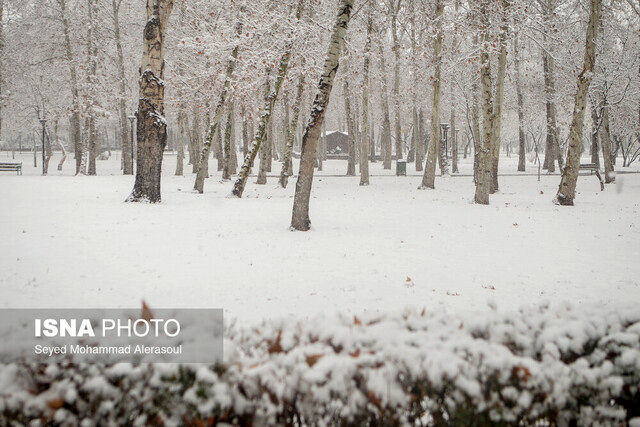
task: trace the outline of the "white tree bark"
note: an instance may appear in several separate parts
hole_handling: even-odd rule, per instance
[[[163,153],[166,145],[166,132],[167,126],[164,115],[164,44],[167,24],[173,5],[173,0],[147,0],[146,7],[147,22],[143,31],[143,48],[141,66],[141,76],[139,82],[139,101],[137,115],[137,138],[138,144],[136,177],[133,191],[126,201],[131,202],[147,201],[153,203],[161,201],[161,170]]]
[[[202,194],[204,189],[204,181],[208,174],[208,160],[213,139],[216,133],[223,110],[229,91],[230,81],[236,65],[239,48],[239,36],[242,31],[242,21],[239,16],[236,25],[236,43],[227,62],[225,78],[219,100],[210,123],[207,135],[200,154],[196,179],[194,185],[195,190]]]
[[[326,109],[329,101],[334,79],[339,66],[340,55],[343,50],[344,39],[353,7],[353,0],[340,0],[337,17],[332,33],[322,73],[318,84],[317,93],[314,100],[309,121],[302,139],[302,149],[300,167],[300,171],[296,185],[293,208],[291,228],[296,230],[303,231],[309,230],[311,223],[309,216],[309,203],[313,179],[317,143],[324,120]]]
[[[584,117],[588,91],[593,75],[596,53],[595,49],[597,32],[601,17],[602,0],[590,0],[590,11],[586,37],[583,69],[579,75],[572,120],[569,132],[569,145],[566,164],[563,170],[561,182],[554,202],[560,205],[573,205],[579,169],[582,144]]]

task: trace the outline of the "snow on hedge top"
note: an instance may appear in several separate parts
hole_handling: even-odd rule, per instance
[[[621,422],[627,415],[628,405],[638,399],[640,378],[640,309],[633,306],[607,308],[599,306],[542,305],[513,312],[492,311],[476,318],[418,309],[385,315],[321,316],[295,322],[290,320],[269,320],[255,326],[229,325],[225,332],[225,363],[220,366],[143,365],[75,366],[65,369],[52,368],[47,377],[47,390],[36,395],[28,392],[36,370],[23,370],[11,365],[0,368],[0,411],[31,409],[33,415],[53,416],[63,408],[53,410],[41,401],[54,395],[78,409],[77,389],[92,393],[104,410],[98,415],[118,423],[123,415],[142,423],[148,421],[145,414],[154,413],[166,422],[210,418],[231,422],[247,421],[273,423],[294,418],[313,425],[339,421],[358,422],[387,420],[400,423],[463,422],[470,416],[509,422],[545,420],[553,423],[564,417],[584,422]],[[97,414],[85,410],[85,416],[98,421]],[[149,399],[149,393],[163,398]]]

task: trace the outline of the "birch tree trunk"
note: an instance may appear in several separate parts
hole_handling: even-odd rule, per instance
[[[227,62],[225,74],[225,78],[219,100],[210,123],[206,137],[200,154],[200,158],[195,182],[194,183],[194,189],[202,195],[204,187],[204,181],[208,174],[208,167],[203,163],[208,162],[210,153],[212,142],[217,130],[222,112],[229,92],[230,81],[236,65],[239,48],[239,37],[242,31],[243,25],[239,16],[236,23],[236,43]]]
[[[63,165],[66,160],[67,154],[66,150],[59,138],[58,129],[58,122],[57,118],[54,122],[54,135],[55,141],[60,148],[62,153],[62,156],[60,161],[58,164],[57,169],[58,171],[62,171],[62,169]]]
[[[241,198],[249,175],[256,156],[262,144],[265,143],[268,129],[277,97],[287,72],[293,46],[293,40],[285,46],[285,51],[280,60],[278,67],[276,79],[272,88],[268,89],[265,93],[264,105],[260,117],[258,128],[254,136],[253,141],[245,157],[239,172],[231,194],[236,197]],[[301,16],[304,2],[301,0],[298,3],[296,13],[296,19],[299,20]]]
[[[602,0],[590,0],[590,9],[589,20],[586,35],[584,61],[583,69],[579,75],[572,120],[569,131],[569,145],[566,164],[563,170],[561,182],[554,202],[560,205],[567,205],[571,206],[574,204],[575,192],[579,170],[584,120],[584,112],[586,105],[588,91],[593,75],[593,70],[596,57],[595,47],[597,30],[601,17]]]
[[[491,72],[491,63],[489,53],[490,35],[489,33],[490,29],[488,5],[489,0],[481,0],[481,16],[484,26],[482,34],[480,60],[480,71],[483,124],[482,146],[479,152],[479,162],[475,194],[474,199],[475,203],[488,205],[489,201],[490,185],[492,169],[492,139],[494,116],[492,93],[493,86]]]
[[[370,142],[369,119],[369,70],[370,62],[371,40],[371,35],[373,24],[372,12],[369,6],[367,25],[367,32],[364,53],[363,77],[362,114],[362,136],[360,150],[360,186],[369,185],[369,156]]]
[[[435,189],[435,179],[436,157],[440,151],[441,140],[440,135],[440,109],[441,87],[442,43],[443,43],[442,24],[442,18],[444,7],[442,0],[436,0],[436,36],[434,42],[434,74],[432,88],[431,132],[430,135],[430,141],[427,152],[427,158],[421,185],[418,189]]]
[[[279,183],[283,189],[288,185],[288,178],[292,169],[292,154],[296,130],[298,125],[302,100],[303,100],[304,86],[305,78],[303,73],[299,77],[298,84],[296,90],[296,95],[292,109],[292,119],[287,130],[287,138],[284,150],[282,166]]]
[[[154,203],[161,201],[161,171],[163,152],[166,144],[167,130],[167,124],[164,118],[164,43],[166,26],[173,6],[173,0],[147,0],[146,7],[147,20],[143,33],[143,48],[141,65],[140,69],[142,73],[139,82],[139,102],[137,114],[137,138],[138,144],[136,177],[133,191],[126,201],[131,202],[140,202],[144,201]]]
[[[123,174],[128,175],[132,175],[131,142],[129,136],[129,125],[126,110],[126,79],[123,52],[121,40],[119,18],[119,10],[123,0],[112,0],[113,17],[114,25],[114,35],[116,46],[116,62],[117,66],[119,83],[118,87],[119,91],[118,107],[120,131],[120,138],[122,151],[123,169]]]
[[[513,41],[514,55],[515,81],[517,102],[518,124],[519,150],[518,171],[524,172],[526,168],[525,163],[526,158],[525,156],[526,152],[524,124],[524,106],[520,66],[518,38],[517,34]]]
[[[309,206],[314,170],[314,162],[316,154],[316,147],[321,129],[323,124],[326,110],[329,101],[334,79],[339,66],[340,55],[343,50],[344,39],[347,29],[353,5],[353,0],[340,0],[337,17],[330,40],[322,73],[319,81],[316,95],[311,110],[309,121],[302,139],[300,170],[297,181],[292,212],[291,228],[296,230],[303,231],[309,230],[311,223],[309,216]]]
[[[272,88],[265,90],[264,106],[261,113],[257,131],[254,136],[253,141],[244,160],[239,172],[232,191],[232,195],[241,199],[248,178],[256,156],[262,144],[266,143],[268,127],[279,91],[287,71],[291,54],[291,44],[286,49],[285,53],[281,58],[278,68],[276,80]],[[267,154],[261,151],[261,155],[267,155]]]
[[[349,89],[348,79],[345,75],[343,82],[343,93],[345,105],[345,113],[347,122],[348,152],[347,176],[355,176],[356,152],[356,143],[355,128],[351,109],[350,100],[351,95]]]

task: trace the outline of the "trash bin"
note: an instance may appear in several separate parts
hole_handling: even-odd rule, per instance
[[[396,161],[396,176],[406,176],[406,160],[400,159]]]

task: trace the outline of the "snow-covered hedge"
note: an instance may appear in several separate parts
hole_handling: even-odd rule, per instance
[[[529,424],[539,420],[553,424],[566,422],[620,424],[640,415],[640,307],[578,307],[545,305],[508,313],[495,310],[474,317],[419,310],[380,316],[336,317],[325,316],[296,322],[289,320],[267,321],[255,327],[227,326],[224,365],[215,366],[162,364],[133,366],[125,362],[111,366],[79,364],[57,365],[0,365],[0,421],[27,423],[35,420],[84,425],[111,424],[182,424],[203,425],[219,422],[245,423],[360,424],[365,423],[388,424],[484,425],[497,422]]]

